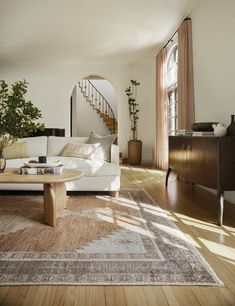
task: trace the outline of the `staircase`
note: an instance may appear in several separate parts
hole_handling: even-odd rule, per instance
[[[79,82],[79,86],[83,95],[86,100],[90,105],[97,113],[104,122],[106,125],[111,134],[116,133],[117,133],[117,121],[114,115],[114,113],[109,103],[108,102],[95,86],[88,80],[84,79]]]

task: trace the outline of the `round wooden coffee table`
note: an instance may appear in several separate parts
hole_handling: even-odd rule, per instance
[[[9,168],[2,173],[0,173],[0,183],[29,184],[44,184],[44,217],[45,223],[51,226],[56,226],[56,211],[60,209],[66,208],[66,191],[65,182],[67,182],[80,179],[83,175],[81,171],[69,169],[65,169],[63,173],[59,175],[48,174],[40,175],[24,175],[18,174],[17,169]]]

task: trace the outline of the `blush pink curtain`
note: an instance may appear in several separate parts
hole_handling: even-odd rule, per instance
[[[155,158],[155,167],[161,169],[166,170],[168,167],[168,97],[166,85],[166,75],[167,71],[166,66],[167,54],[165,48],[163,48],[158,55],[156,62],[157,66],[156,85],[156,94],[157,98],[156,103],[156,135]]]
[[[193,65],[193,60],[192,37],[192,23],[191,19],[185,19],[179,28],[178,33],[178,129],[191,129],[191,125],[195,120],[194,88]]]

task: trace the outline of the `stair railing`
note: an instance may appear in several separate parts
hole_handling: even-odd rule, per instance
[[[93,107],[95,109],[103,115],[107,117],[111,120],[112,120],[112,127],[113,133],[116,133],[116,119],[113,111],[109,103],[101,93],[90,81],[91,80],[84,79],[79,82],[79,87],[80,87],[83,94]]]

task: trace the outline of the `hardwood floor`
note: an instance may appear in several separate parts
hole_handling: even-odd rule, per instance
[[[165,173],[154,169],[123,166],[122,173],[122,188],[145,188],[155,200],[157,204],[167,211],[169,216],[194,244],[205,258],[220,278],[224,283],[224,287],[196,286],[24,286],[0,287],[0,304],[5,306],[24,305],[32,306],[39,305],[50,306],[54,305],[109,306],[148,306],[181,305],[190,306],[199,305],[216,306],[235,305],[235,205],[229,203],[225,203],[224,223],[223,227],[217,226],[217,200],[216,196],[197,186],[180,182],[172,174],[169,181],[167,190],[164,185]]]

